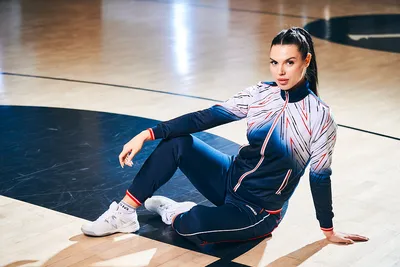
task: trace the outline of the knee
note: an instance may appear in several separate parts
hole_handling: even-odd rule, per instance
[[[193,218],[193,216],[191,212],[189,211],[182,213],[175,217],[173,221],[172,226],[177,233],[181,235],[191,234],[193,231],[193,224],[196,224],[197,222],[196,218]]]
[[[181,214],[176,217],[172,224],[172,226],[177,233],[181,236],[198,245],[204,244],[204,240],[200,239],[202,228],[204,231],[204,225],[202,225],[203,220],[198,217],[198,213],[195,211],[202,208],[202,206],[195,206],[189,211]]]

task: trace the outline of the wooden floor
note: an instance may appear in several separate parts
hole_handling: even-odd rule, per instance
[[[208,1],[127,0],[107,1],[94,0],[88,1],[2,0],[0,6],[0,105],[43,106],[110,112],[143,117],[158,120],[166,120],[185,113],[208,107],[261,80],[271,80],[268,67],[270,42],[278,31],[291,26],[303,26],[315,20],[346,16],[378,14],[400,14],[400,3],[395,0],[376,1],[372,0],[307,1],[303,0],[258,1],[234,0]],[[358,233],[369,237],[371,241],[348,246],[339,246],[327,243],[319,229],[314,210],[306,173],[292,199],[286,217],[271,239],[264,241],[248,252],[236,258],[233,262],[254,266],[400,266],[400,112],[400,54],[345,45],[314,38],[320,77],[320,93],[323,100],[331,106],[336,121],[341,125],[334,157],[332,178],[335,228],[340,231]],[[92,239],[81,235],[80,227],[84,220],[0,195],[0,266],[205,266],[219,260],[214,257],[131,234]],[[245,121],[241,121],[212,129],[208,131],[240,144],[246,143]],[[21,154],[21,165],[25,161]]]

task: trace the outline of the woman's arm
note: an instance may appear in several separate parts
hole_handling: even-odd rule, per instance
[[[367,237],[362,236],[355,234],[347,234],[334,231],[332,219],[334,215],[332,209],[331,176],[332,172],[331,167],[333,150],[336,142],[336,136],[337,126],[328,110],[327,109],[325,119],[319,125],[316,131],[316,135],[312,142],[311,147],[312,153],[310,171],[310,185],[317,217],[320,223],[321,229],[328,240],[335,243],[351,244],[355,241],[368,241]]]
[[[167,138],[171,138],[198,132],[244,118],[247,116],[248,108],[251,103],[253,103],[258,90],[258,86],[254,86],[245,89],[223,103],[211,107],[207,109],[187,114],[168,121],[159,123],[158,125],[150,129],[152,139]]]
[[[328,110],[325,110],[324,119],[319,122],[318,127],[315,126],[311,146],[310,179],[310,185],[317,218],[320,224],[321,230],[325,232],[333,231],[333,224],[332,219],[334,215],[332,210],[331,178],[332,171],[331,168],[332,156],[336,140],[336,135],[337,127]]]
[[[212,107],[204,110],[203,110],[183,115],[174,119],[160,123],[154,127],[149,129],[153,140],[161,138],[163,139],[176,137],[189,134],[198,132],[241,119],[242,117],[237,116],[226,109],[222,106],[216,105]]]
[[[119,161],[122,168],[125,165],[132,166],[132,159],[141,149],[144,143],[144,142],[161,138],[171,138],[189,134],[205,130],[213,127],[244,118],[247,116],[248,108],[255,100],[260,86],[254,86],[245,89],[223,103],[211,107],[207,109],[187,114],[165,122],[160,123],[156,126],[140,133],[137,135],[124,145],[123,149],[119,156]]]

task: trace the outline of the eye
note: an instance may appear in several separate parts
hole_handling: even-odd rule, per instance
[[[293,65],[294,63],[294,61],[288,61],[287,64],[289,65]]]
[[[278,63],[275,61],[270,61],[271,66],[272,65],[276,65]]]

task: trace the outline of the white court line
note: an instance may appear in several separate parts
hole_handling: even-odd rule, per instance
[[[366,35],[352,34],[348,34],[349,38],[353,40],[358,41],[362,39],[379,38],[379,39],[384,38],[400,38],[400,33],[397,33],[393,34],[372,34]]]

